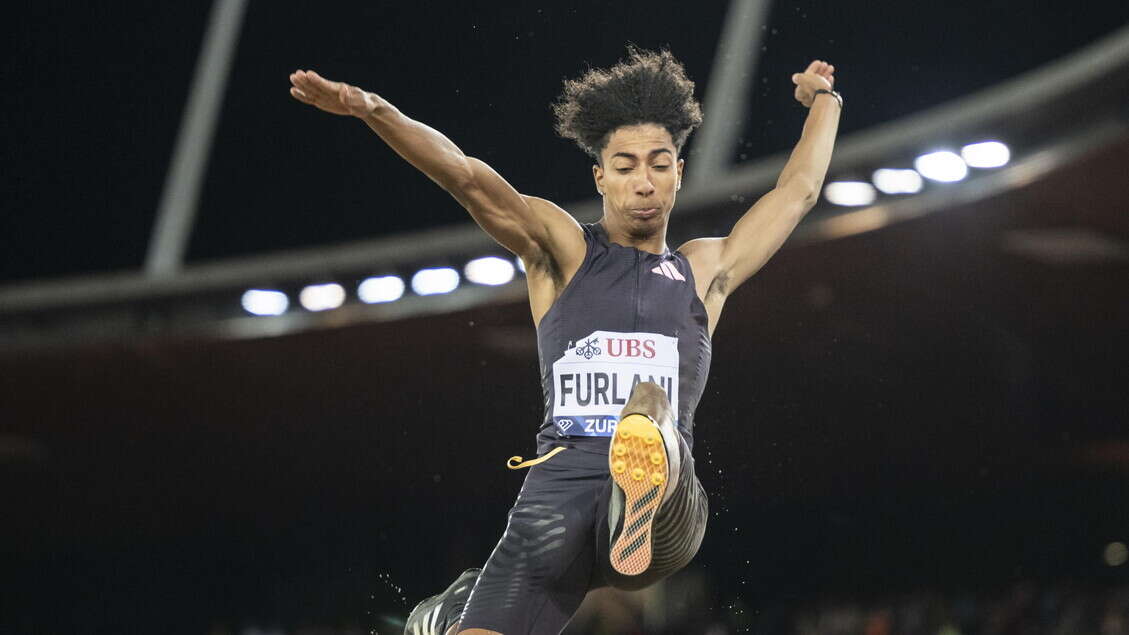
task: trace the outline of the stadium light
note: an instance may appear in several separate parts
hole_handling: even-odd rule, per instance
[[[966,145],[961,150],[961,155],[968,166],[979,168],[996,168],[1007,164],[1010,159],[1010,151],[1007,145],[998,141],[988,141]]]
[[[464,269],[464,274],[468,280],[477,284],[495,286],[506,284],[514,278],[514,266],[509,260],[497,257],[492,256],[475,259],[469,262]]]
[[[358,287],[358,296],[361,301],[369,304],[391,302],[399,299],[403,294],[405,287],[403,280],[397,276],[381,276],[368,278],[362,281]]]
[[[241,301],[242,307],[249,313],[254,315],[267,316],[281,315],[288,309],[289,303],[287,295],[281,291],[262,289],[251,289],[243,293]]]
[[[914,162],[914,166],[921,175],[932,180],[942,182],[954,182],[962,180],[967,176],[968,170],[966,163],[960,156],[950,151],[938,151],[918,156]]]
[[[1114,567],[1123,565],[1129,562],[1129,547],[1124,543],[1118,541],[1110,543],[1106,546],[1103,552],[1103,559],[1108,566]]]
[[[923,187],[923,182],[921,176],[915,169],[877,169],[872,176],[872,180],[876,188],[886,194],[913,194],[919,192]]]
[[[299,300],[303,307],[310,311],[323,311],[337,308],[342,305],[345,299],[345,292],[342,286],[336,283],[327,283],[307,286],[300,291]]]
[[[459,274],[455,269],[447,267],[441,268],[432,268],[420,270],[413,275],[411,282],[411,287],[416,294],[421,296],[448,293],[457,288],[459,283]]]
[[[876,198],[875,188],[870,183],[859,181],[841,181],[830,183],[824,187],[824,197],[833,204],[845,206],[862,206],[872,204]]]

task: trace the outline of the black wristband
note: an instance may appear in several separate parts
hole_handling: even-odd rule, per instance
[[[813,98],[813,104],[815,98],[820,94],[828,94],[834,97],[839,105],[841,110],[843,106],[843,100],[841,95],[837,91],[824,89],[818,89],[814,91],[815,95]]]

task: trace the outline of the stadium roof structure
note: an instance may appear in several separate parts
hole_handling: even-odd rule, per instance
[[[132,271],[12,284],[0,288],[0,349],[10,350],[112,339],[160,336],[257,337],[445,312],[522,298],[526,294],[522,277],[498,286],[463,285],[450,294],[419,296],[408,293],[395,302],[368,305],[355,298],[356,283],[372,275],[393,274],[406,278],[420,268],[446,265],[458,268],[473,258],[506,253],[473,223],[349,243],[193,264],[161,276]],[[842,208],[823,199],[805,219],[785,247],[850,236],[978,200],[1028,184],[1119,138],[1129,127],[1129,28],[1124,28],[1060,60],[980,92],[839,140],[826,184],[846,180],[864,183],[877,168],[908,168],[921,153],[988,140],[1006,142],[1012,156],[1006,166],[974,170],[959,183],[929,183],[915,194],[879,195],[871,205]],[[782,154],[733,169],[714,182],[693,184],[682,193],[669,236],[673,244],[692,236],[724,234],[746,206],[771,188],[787,157]],[[304,284],[341,282],[349,298],[332,311],[312,312],[296,308],[276,316],[249,316],[240,309],[239,298],[249,288],[277,288],[295,298]],[[601,213],[598,200],[585,200],[564,206],[583,222],[595,221]]]

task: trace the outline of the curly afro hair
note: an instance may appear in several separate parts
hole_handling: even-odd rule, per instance
[[[679,153],[690,134],[702,121],[700,106],[693,96],[694,84],[686,75],[682,64],[666,49],[656,52],[644,50],[629,44],[627,58],[609,69],[591,69],[580,78],[565,81],[562,94],[552,106],[556,119],[556,132],[562,137],[573,140],[600,163],[601,154],[613,132],[619,127],[650,123],[662,125],[670,134]]]

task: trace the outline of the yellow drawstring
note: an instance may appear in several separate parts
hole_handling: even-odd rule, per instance
[[[508,469],[515,470],[521,469],[539,464],[554,456],[567,448],[563,446],[557,446],[545,454],[537,458],[526,461],[523,461],[522,457],[516,455],[507,460],[507,465]]]

